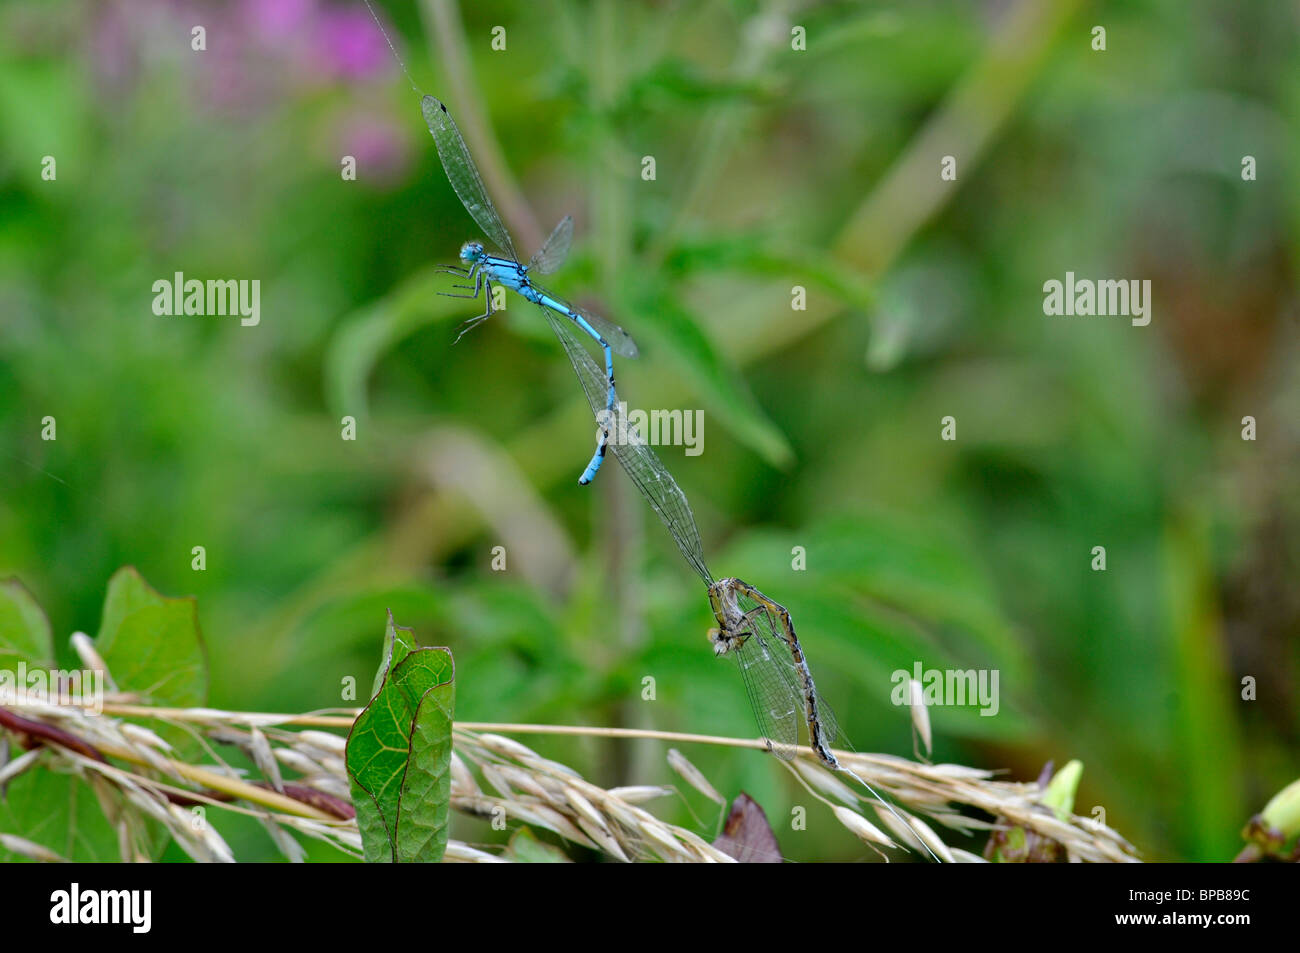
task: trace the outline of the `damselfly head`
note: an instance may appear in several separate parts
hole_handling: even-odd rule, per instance
[[[723,655],[742,644],[745,639],[736,637],[722,629],[715,627],[708,629],[708,637],[717,656]]]
[[[458,256],[465,262],[470,263],[478,261],[484,257],[484,247],[479,241],[468,241],[462,245]]]

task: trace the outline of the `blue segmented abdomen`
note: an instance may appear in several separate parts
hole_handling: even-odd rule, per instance
[[[600,345],[604,353],[605,367],[608,383],[606,406],[612,412],[617,402],[610,344],[591,325],[579,311],[541,291],[528,282],[524,270],[516,265],[510,273],[498,279],[502,283],[514,288],[521,296],[547,310],[571,321]],[[603,428],[597,449],[579,479],[580,486],[590,484],[603,464],[608,449],[609,431]],[[492,271],[500,273],[506,270],[499,265],[491,264]]]

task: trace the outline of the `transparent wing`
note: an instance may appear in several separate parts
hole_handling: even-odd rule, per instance
[[[582,309],[574,309],[579,311],[583,317],[609,344],[614,353],[631,358],[636,358],[639,354],[639,350],[635,342],[630,335],[619,326],[595,314]]]
[[[449,182],[471,216],[491,241],[517,262],[518,258],[509,234],[485,188],[478,170],[460,133],[444,104],[431,96],[424,96],[421,103],[423,116],[432,135]]]
[[[767,740],[772,751],[778,758],[788,761],[794,757],[797,748],[799,724],[803,719],[803,695],[791,687],[784,677],[781,659],[786,652],[785,647],[756,632],[729,653],[735,655],[760,732]]]
[[[563,264],[569,252],[573,235],[573,221],[571,216],[565,216],[557,225],[551,234],[530,261],[528,267],[531,272],[544,275],[553,273]]]
[[[538,306],[559,339],[579,379],[596,419],[610,430],[610,446],[625,471],[669,531],[682,555],[708,585],[712,581],[703,554],[699,533],[687,497],[639,433],[625,418],[617,402],[613,412],[607,410],[608,380],[579,337],[582,332],[568,319],[547,308]]]
[[[625,357],[636,358],[639,354],[639,349],[630,335],[619,326],[591,312],[578,308],[546,289],[534,285],[538,292],[579,313],[609,344],[613,352]]]
[[[817,694],[818,709],[825,739],[828,746],[835,742],[839,734],[839,728],[837,719],[831,707],[820,693]]]
[[[790,646],[799,644],[794,631],[784,628],[767,604],[755,600],[741,592],[736,600],[743,613],[749,613],[759,606],[764,610],[751,616],[751,629],[770,650],[771,659],[770,665],[775,675],[798,702],[798,721],[806,721],[805,687],[802,675],[794,659]],[[838,722],[831,708],[813,685],[811,689],[817,700],[816,708],[823,735],[827,744],[833,743],[838,734]],[[809,681],[813,681],[810,672]]]

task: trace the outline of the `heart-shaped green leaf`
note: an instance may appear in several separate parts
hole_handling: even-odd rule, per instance
[[[0,668],[13,671],[19,662],[25,662],[29,666],[49,666],[55,656],[50,624],[43,610],[23,584],[15,578],[0,580]]]
[[[196,602],[191,598],[165,598],[150,587],[133,567],[125,567],[114,574],[109,583],[96,647],[120,689],[139,693],[160,705],[189,706],[201,704],[206,700],[208,679],[206,657],[198,622]]]
[[[346,763],[365,857],[368,862],[440,862],[446,847],[450,788],[450,763],[454,706],[454,662],[449,648],[417,648],[389,616],[385,657],[378,691],[354,723],[347,742]]]
[[[193,598],[165,598],[151,588],[132,567],[124,567],[110,579],[96,647],[119,688],[140,694],[162,705],[190,706],[205,701],[207,685],[206,661]],[[103,862],[119,857],[119,830],[104,814],[118,810],[109,800],[102,803],[94,790],[80,777],[52,772],[38,764],[11,781],[0,807],[0,829],[16,831],[71,860]],[[24,659],[29,665],[50,666],[54,655],[49,621],[29,593],[14,580],[0,582],[0,668]],[[164,828],[147,820],[136,848],[155,856],[168,841]],[[184,754],[198,743],[181,730],[162,725],[158,730]],[[0,860],[14,859],[6,852],[0,851]]]

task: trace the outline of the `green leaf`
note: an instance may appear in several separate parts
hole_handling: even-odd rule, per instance
[[[649,70],[629,81],[624,94],[616,105],[616,114],[620,121],[643,122],[647,109],[654,105],[688,103],[693,105],[732,102],[756,102],[775,95],[774,90],[758,81],[751,82],[719,80],[685,60],[674,58],[658,60]]]
[[[206,701],[208,679],[206,655],[199,627],[195,600],[191,598],[165,598],[150,587],[133,567],[123,567],[110,580],[96,646],[119,688],[146,696],[156,704],[176,706],[194,706]]]
[[[637,327],[638,333],[656,340],[666,354],[676,361],[725,426],[740,440],[774,466],[786,468],[794,459],[793,451],[786,437],[761,408],[737,369],[725,359],[701,330],[694,316],[657,287],[646,286],[627,292],[619,310],[631,314],[654,314],[656,320]]]
[[[559,848],[538,840],[529,828],[521,827],[512,835],[503,856],[518,863],[572,863],[571,859]]]
[[[362,420],[368,415],[367,382],[375,367],[384,356],[403,339],[430,324],[451,320],[457,313],[451,304],[441,304],[437,294],[440,277],[430,268],[409,279],[387,296],[351,314],[330,340],[324,360],[325,385],[331,407],[338,413],[350,413]]]
[[[207,668],[197,621],[197,607],[192,599],[177,599],[162,605],[145,607],[129,614],[117,628],[109,650],[101,653],[119,688],[138,693],[163,706],[187,707],[202,704],[207,697]]]
[[[51,771],[43,759],[9,782],[0,805],[0,830],[16,834],[47,847],[64,858],[75,861],[100,863],[121,861],[117,831],[105,817],[98,798],[81,777]],[[25,860],[21,856],[0,849],[0,863]]]
[[[25,662],[28,666],[46,667],[53,664],[54,648],[51,628],[47,617],[33,596],[19,580],[11,577],[0,581],[0,667],[13,671],[19,662]]]
[[[124,567],[110,579],[96,646],[120,688],[141,694],[162,705],[188,706],[202,703],[206,697],[207,667],[193,598],[165,598],[149,587],[132,567]],[[69,860],[99,862],[120,860],[118,831],[104,811],[117,812],[115,803],[103,804],[82,778],[50,771],[40,763],[9,783],[4,800],[0,801],[0,827],[42,844]],[[14,581],[0,582],[0,664],[5,659],[5,647],[21,646],[15,655],[40,664],[52,664],[53,648],[49,623],[28,592]],[[153,855],[161,851],[168,839],[164,828],[154,821],[145,821],[140,848]],[[189,735],[167,725],[158,729],[183,756],[198,744]],[[0,860],[11,859],[0,850]]]
[[[1028,670],[1029,660],[1012,627],[1000,609],[995,587],[964,536],[932,519],[916,520],[870,507],[850,507],[833,518],[818,521],[798,534],[754,532],[740,536],[724,556],[737,573],[752,572],[766,581],[768,596],[781,591],[794,613],[795,592],[815,592],[830,605],[850,606],[848,594],[869,606],[889,629],[898,630],[900,609],[905,618],[933,633],[944,632],[951,641],[952,661],[964,658],[1001,669],[1008,683]],[[791,550],[797,544],[814,556],[816,573],[789,569]],[[894,657],[890,666],[903,660]]]
[[[398,664],[402,662],[409,653],[418,647],[411,628],[396,626],[391,610],[387,614],[388,619],[385,634],[385,642],[383,659],[373,681],[371,695],[372,699],[378,694],[388,673]]]
[[[102,611],[100,628],[96,638],[96,647],[102,653],[109,649],[118,628],[126,616],[139,609],[163,604],[166,599],[148,585],[133,566],[123,566],[110,578]]]
[[[390,615],[385,671],[380,688],[352,726],[346,749],[346,763],[366,860],[370,862],[440,862],[447,844],[454,695],[454,662],[449,648],[417,648],[399,635]]]
[[[764,279],[776,279],[798,274],[800,283],[821,288],[838,298],[845,307],[866,311],[873,307],[876,300],[874,287],[841,263],[821,252],[812,252],[789,246],[774,248],[753,234],[727,234],[677,243],[666,261],[667,268],[683,280],[695,275],[729,271]]]
[[[1052,778],[1040,802],[1053,810],[1060,821],[1067,821],[1072,813],[1078,786],[1083,770],[1083,763],[1076,759],[1072,759],[1059,771]]]

